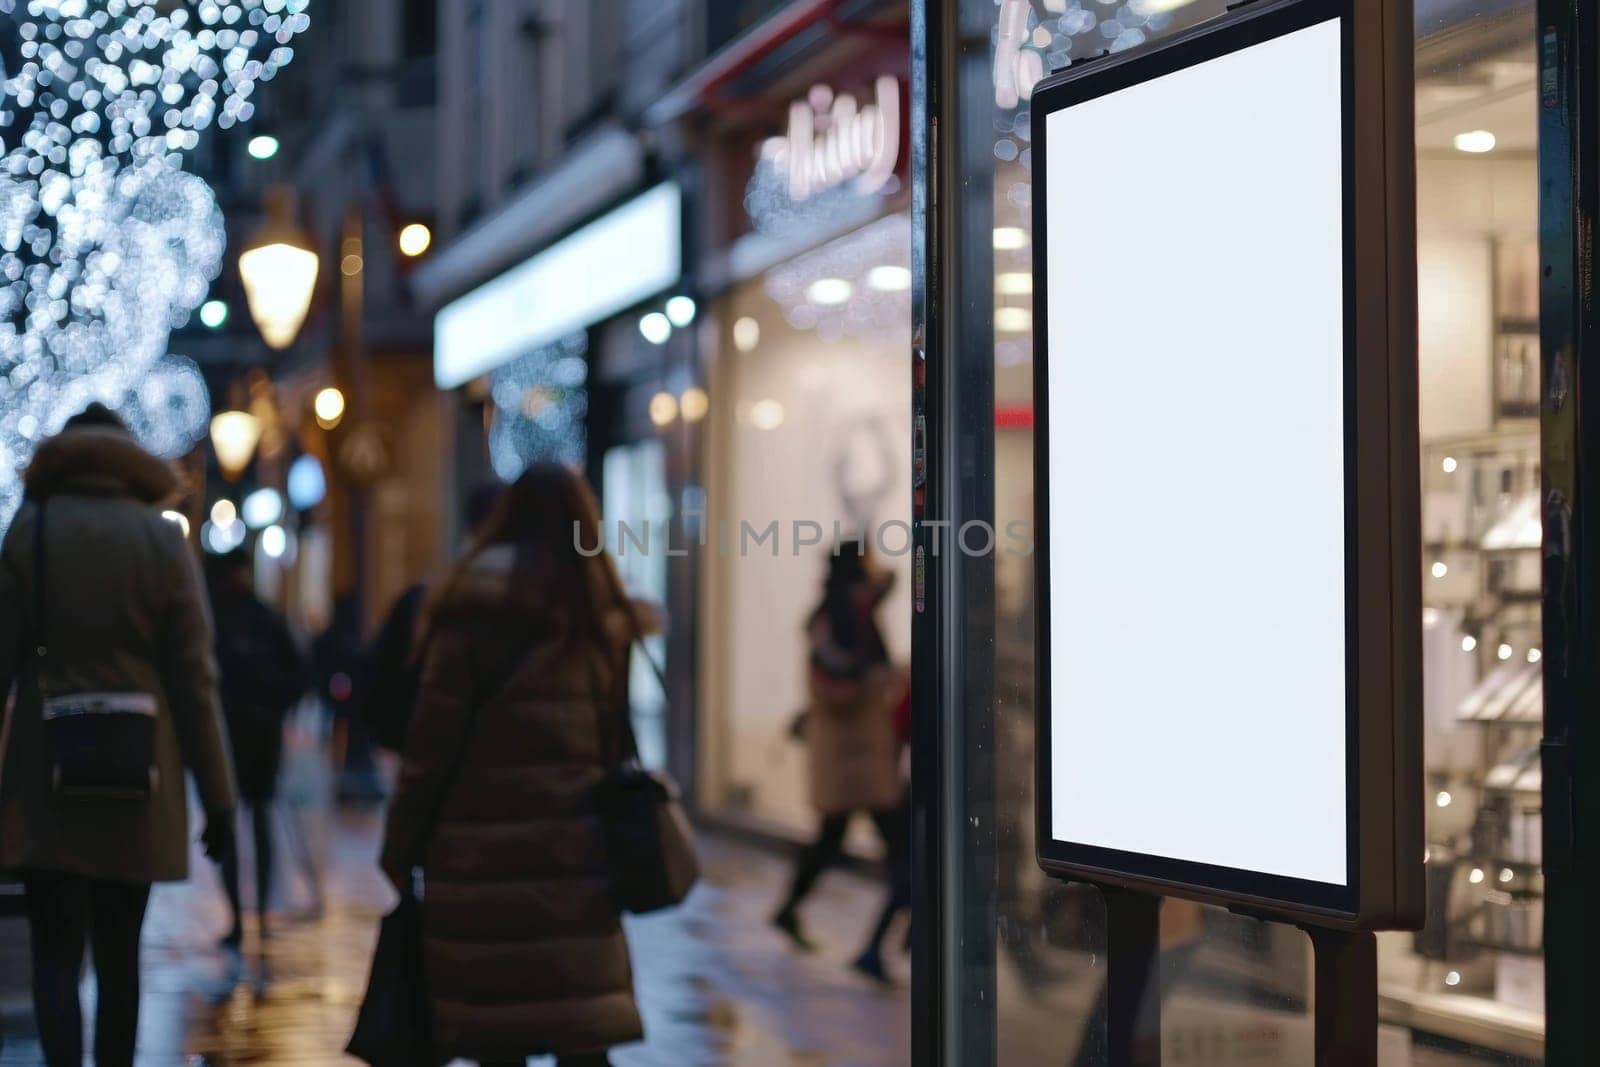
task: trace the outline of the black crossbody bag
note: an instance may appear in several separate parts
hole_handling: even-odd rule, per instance
[[[680,905],[699,878],[700,870],[692,829],[675,782],[666,773],[648,770],[641,764],[632,723],[628,679],[632,642],[623,657],[623,675],[610,698],[597,686],[601,713],[608,720],[610,772],[596,792],[605,844],[608,874],[613,902],[620,911],[642,915]],[[637,638],[638,626],[634,625],[635,640],[665,692],[670,694],[665,675]]]
[[[159,783],[155,753],[159,701],[154,694],[136,691],[52,693],[45,678],[49,657],[47,571],[46,499],[36,501],[34,517],[34,673],[39,692],[54,793],[64,799],[76,801],[137,802],[148,800]]]

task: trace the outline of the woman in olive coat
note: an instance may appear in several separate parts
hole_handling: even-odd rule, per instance
[[[26,499],[0,546],[0,695],[12,692],[0,772],[0,869],[20,873],[27,889],[36,1013],[49,1067],[81,1065],[83,1043],[78,988],[85,947],[91,944],[98,989],[95,1059],[99,1067],[132,1064],[139,998],[138,943],[151,882],[187,879],[190,836],[185,771],[193,772],[208,818],[208,848],[217,853],[229,847],[236,790],[219,703],[211,626],[196,561],[179,527],[161,516],[161,505],[177,494],[178,478],[170,465],[142,449],[109,411],[97,405],[70,421],[62,433],[40,445],[25,475]],[[144,799],[87,800],[62,794],[53,779],[54,756],[46,733],[40,682],[51,695],[134,694],[153,701],[155,776]]]

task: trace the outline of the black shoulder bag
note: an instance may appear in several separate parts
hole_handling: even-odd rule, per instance
[[[699,878],[700,870],[691,826],[681,803],[678,787],[668,774],[647,770],[640,763],[636,736],[632,728],[627,679],[631,646],[624,652],[621,685],[612,689],[620,695],[614,700],[606,699],[604,689],[597,686],[601,709],[618,736],[610,751],[617,756],[613,770],[599,788],[598,797],[613,902],[620,911],[642,915],[680,905]],[[666,676],[641,644],[640,648],[666,693]]]
[[[423,946],[422,908],[413,884],[400,887],[400,901],[382,920],[369,974],[368,984],[346,1052],[377,1067],[437,1067]],[[443,808],[461,776],[483,707],[497,699],[522,665],[519,659],[502,685],[480,701],[475,693],[468,706],[460,748],[440,795],[439,808],[430,814],[427,839],[431,839],[443,814]]]
[[[159,774],[155,756],[155,733],[160,702],[154,694],[133,691],[87,692],[53,695],[45,679],[49,653],[47,577],[46,499],[36,501],[34,519],[35,675],[40,695],[53,788],[58,796],[74,801],[148,801],[158,784]]]

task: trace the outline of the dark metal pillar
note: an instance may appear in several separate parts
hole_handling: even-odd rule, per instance
[[[987,1067],[995,1058],[995,856],[993,704],[994,579],[992,558],[964,555],[956,546],[957,532],[970,521],[994,522],[994,470],[992,102],[989,34],[994,12],[992,0],[911,0],[914,319],[916,355],[913,387],[914,471],[913,644],[913,1056],[915,1064]]]
[[[1102,888],[1107,918],[1106,1063],[1120,1067],[1161,1067],[1161,1011],[1159,923],[1161,897],[1120,889]]]
[[[1554,1067],[1575,1067],[1600,1061],[1600,1014],[1593,1009],[1600,991],[1587,979],[1600,952],[1600,918],[1592,907],[1600,886],[1600,600],[1600,517],[1595,468],[1600,452],[1600,353],[1594,289],[1594,231],[1600,198],[1600,12],[1592,0],[1539,0],[1539,171],[1542,278],[1541,305],[1544,597],[1543,601],[1545,726],[1543,748],[1547,1062]]]

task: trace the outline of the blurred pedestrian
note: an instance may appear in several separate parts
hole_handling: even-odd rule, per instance
[[[164,519],[158,507],[178,494],[179,480],[170,465],[143,450],[111,411],[94,404],[39,447],[25,475],[26,499],[0,547],[0,687],[16,686],[0,783],[0,867],[20,873],[26,889],[32,952],[35,1013],[48,1067],[81,1067],[84,1047],[79,987],[86,946],[91,950],[97,985],[94,1051],[98,1067],[127,1067],[133,1060],[139,1004],[139,941],[151,883],[187,879],[189,850],[187,770],[194,775],[207,820],[203,838],[213,859],[230,852],[236,791],[219,701],[211,625],[198,568],[180,527]]]
[[[213,560],[206,570],[214,619],[222,701],[242,800],[249,809],[253,833],[258,930],[264,939],[273,867],[272,809],[282,758],[285,719],[307,690],[308,668],[283,617],[255,596],[251,555],[241,547]],[[235,949],[241,945],[243,932],[239,862],[236,851],[225,859],[222,870],[233,922],[222,944]]]
[[[811,801],[820,818],[816,839],[799,854],[788,895],[771,921],[796,947],[809,951],[814,947],[801,925],[799,910],[824,871],[841,859],[849,823],[856,812],[869,813],[882,839],[892,881],[903,868],[907,836],[902,811],[903,787],[893,711],[899,677],[890,664],[887,649],[876,619],[876,611],[893,585],[893,574],[876,568],[863,541],[841,541],[830,558],[822,599],[808,620],[810,700],[799,727],[808,752]],[[886,980],[877,935],[855,962],[857,969],[879,981]]]
[[[382,625],[365,660],[370,676],[362,691],[356,718],[369,738],[379,747],[396,752],[402,751],[420,683],[421,663],[419,631],[428,584],[420,580],[400,594]],[[469,544],[476,538],[504,487],[497,483],[488,483],[469,493],[462,515]]]
[[[528,1056],[555,1055],[561,1065],[605,1064],[609,1048],[642,1038],[626,941],[610,894],[596,789],[622,761],[619,688],[623,686],[630,642],[654,625],[653,614],[624,597],[613,563],[602,550],[598,503],[580,475],[557,464],[534,465],[503,493],[468,553],[430,596],[425,615],[422,683],[386,835],[381,866],[398,889],[410,888],[414,868],[423,867],[422,927],[432,1027],[438,1058],[473,1057],[481,1064],[522,1064]]]
[[[385,792],[376,767],[371,745],[354,712],[362,703],[362,687],[371,677],[364,638],[362,598],[355,591],[336,596],[330,623],[312,642],[312,656],[318,692],[330,718],[329,761],[336,778],[335,793],[341,803],[370,804],[382,801]]]
[[[910,805],[909,784],[902,775],[900,799],[896,807],[877,823],[885,842],[885,860],[888,885],[885,902],[863,950],[856,958],[853,965],[857,971],[881,983],[888,983],[890,979],[883,957],[884,943],[896,918],[911,908],[910,827]],[[909,747],[911,722],[911,689],[907,678],[892,715],[897,747],[897,762],[902,766],[906,763],[903,754]]]

